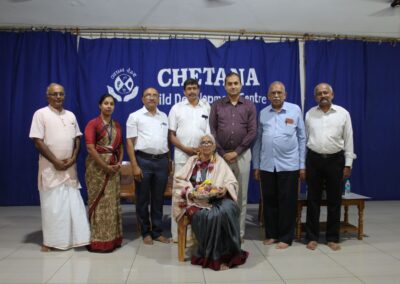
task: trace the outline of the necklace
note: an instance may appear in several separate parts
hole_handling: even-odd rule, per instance
[[[110,124],[106,124],[106,123],[103,119],[103,131],[104,129],[107,133],[108,137],[108,144],[110,145],[112,141],[112,131],[113,129],[112,118],[109,123]]]

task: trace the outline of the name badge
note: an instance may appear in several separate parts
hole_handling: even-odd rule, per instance
[[[286,118],[285,121],[286,124],[294,124],[294,120],[290,118]]]

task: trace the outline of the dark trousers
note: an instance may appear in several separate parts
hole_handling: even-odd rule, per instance
[[[137,162],[143,173],[143,177],[141,182],[136,182],[136,209],[141,232],[143,238],[149,235],[153,238],[157,238],[161,235],[162,231],[163,203],[163,197],[168,178],[168,156],[160,159],[147,159],[136,155]],[[149,204],[150,206],[150,214],[149,211]]]
[[[307,209],[306,232],[306,238],[307,242],[312,241],[318,241],[319,237],[319,225],[321,198],[322,193],[324,189],[326,190],[327,202],[327,216],[326,239],[327,242],[339,242],[340,219],[341,213],[341,200],[343,184],[343,172],[345,161],[344,156],[342,152],[328,157],[323,156],[308,150],[306,160],[306,178],[308,187],[307,196]]]
[[[265,235],[267,239],[274,239],[291,245],[293,240],[296,220],[296,211],[298,195],[298,183],[299,171],[292,171],[274,172],[260,171],[261,184],[263,199],[264,220],[265,230]]]

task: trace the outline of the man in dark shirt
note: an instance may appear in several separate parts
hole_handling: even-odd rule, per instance
[[[240,95],[242,86],[239,74],[231,72],[225,77],[225,89],[227,93],[226,97],[220,99],[212,104],[210,116],[210,129],[217,142],[217,151],[225,160],[229,164],[239,183],[238,204],[241,211],[240,218],[240,234],[242,241],[245,233],[245,223],[248,185],[249,179],[251,155],[250,149],[251,145],[257,134],[257,115],[254,103]]]

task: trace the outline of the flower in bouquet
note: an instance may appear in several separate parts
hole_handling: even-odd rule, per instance
[[[221,191],[218,187],[214,186],[212,180],[208,179],[206,180],[200,184],[195,186],[192,193],[195,198],[202,199],[208,199],[217,195]]]

